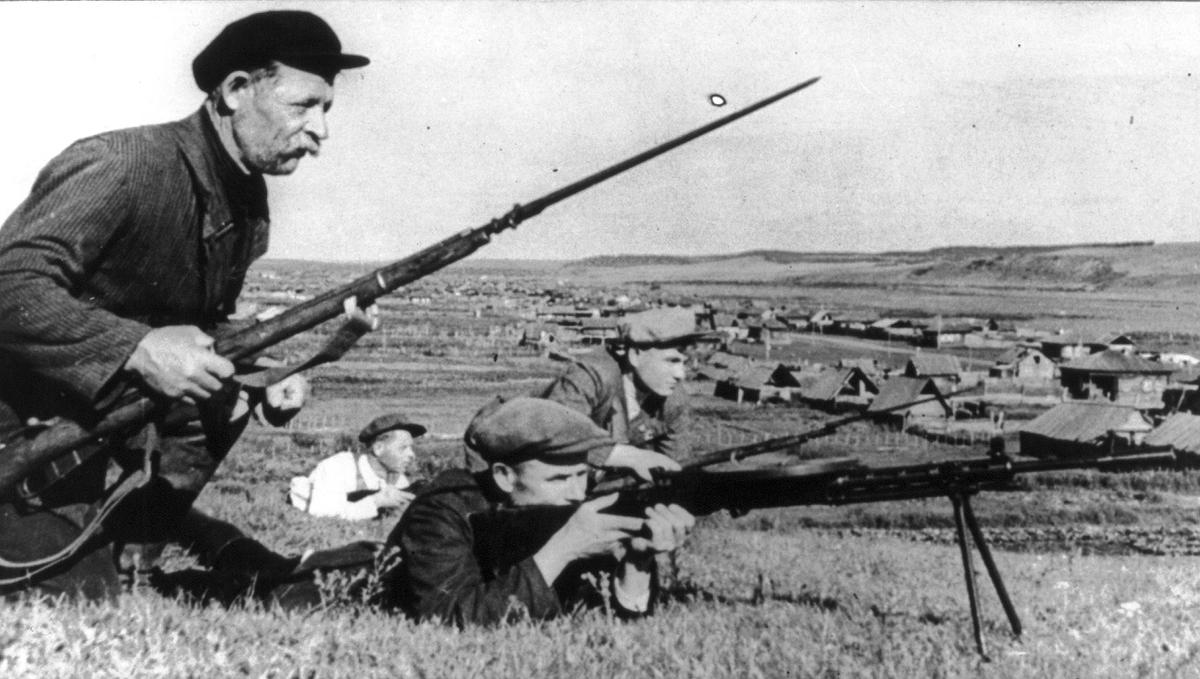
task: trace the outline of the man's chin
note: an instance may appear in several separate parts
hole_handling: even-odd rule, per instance
[[[275,176],[284,176],[292,174],[298,167],[300,161],[299,157],[287,160],[282,163],[270,166],[262,170],[263,174]]]

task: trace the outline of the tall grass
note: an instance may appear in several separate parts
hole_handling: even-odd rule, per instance
[[[999,554],[999,564],[1027,629],[1022,639],[1014,640],[985,579],[981,583],[985,633],[991,659],[988,663],[975,654],[957,550],[884,538],[869,540],[808,534],[774,535],[726,530],[700,531],[679,559],[679,575],[671,582],[679,595],[645,620],[621,624],[600,609],[541,624],[518,622],[493,629],[455,629],[413,622],[347,604],[297,613],[249,607],[195,609],[137,593],[115,604],[87,605],[28,601],[0,608],[0,675],[8,677],[573,677],[1068,677],[1193,676],[1200,668],[1200,576],[1189,559],[1131,557],[1113,558]]]

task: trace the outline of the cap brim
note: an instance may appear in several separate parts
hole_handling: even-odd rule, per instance
[[[283,54],[273,57],[281,62],[306,71],[308,67],[324,70],[342,70],[356,68],[368,65],[371,59],[361,55],[339,53],[314,54],[310,53],[300,54]]]
[[[427,432],[427,428],[418,424],[404,424],[393,428],[396,429],[408,431],[414,438],[418,438],[422,436]]]
[[[677,347],[700,343],[700,342],[710,340],[719,340],[721,336],[718,332],[697,332],[675,337],[668,340],[636,342],[631,340],[630,345],[635,347],[650,348],[656,347],[661,348]]]

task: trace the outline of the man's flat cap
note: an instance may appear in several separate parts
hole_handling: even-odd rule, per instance
[[[277,61],[328,77],[340,70],[364,66],[369,63],[369,59],[363,56],[343,53],[340,41],[334,31],[323,19],[309,12],[293,10],[277,10],[252,14],[228,25],[207,45],[193,61],[192,68],[195,81],[202,90],[209,92],[228,74],[237,70],[246,70],[267,65],[270,61]]]
[[[394,430],[404,430],[409,432],[414,438],[422,436],[427,430],[425,426],[411,422],[407,417],[400,413],[391,413],[377,417],[364,427],[359,434],[359,442],[368,443],[383,433]]]
[[[624,316],[618,323],[619,334],[628,343],[636,346],[665,347],[686,345],[710,336],[710,333],[697,332],[695,314],[691,311],[677,307],[654,309]]]
[[[510,400],[495,399],[479,411],[468,426],[464,439],[468,448],[476,453],[487,463],[499,462],[514,464],[534,459],[553,464],[574,464],[586,462],[589,451],[616,444],[608,432],[594,424],[588,416],[556,402],[532,397],[517,397]]]

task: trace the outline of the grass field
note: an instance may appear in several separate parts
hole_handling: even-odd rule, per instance
[[[623,624],[596,610],[543,624],[518,622],[495,629],[454,630],[412,622],[345,605],[301,613],[235,607],[194,609],[150,595],[130,595],[116,605],[48,605],[36,602],[0,608],[0,667],[8,677],[246,676],[259,677],[510,677],[514,676],[695,677],[1080,677],[1195,676],[1200,648],[1200,578],[1190,558],[1080,557],[1069,554],[1001,554],[997,556],[1026,627],[1022,639],[1012,639],[993,594],[984,587],[984,626],[991,659],[986,663],[975,654],[956,549],[889,538],[864,539],[816,533],[768,534],[730,529],[699,530],[679,561],[679,597],[645,620]]]
[[[326,607],[297,613],[250,605],[197,608],[147,592],[133,592],[114,604],[71,604],[31,600],[0,606],[0,677],[568,677],[1184,677],[1200,675],[1200,473],[1159,471],[1120,475],[1070,471],[1023,478],[1016,492],[983,493],[973,503],[1026,628],[1015,640],[982,570],[980,584],[989,662],[976,654],[948,501],[934,500],[768,510],[734,518],[722,513],[703,519],[667,581],[670,595],[652,618],[620,623],[603,611],[589,611],[546,623],[517,622],[499,628],[457,630],[410,622],[346,600],[335,581]],[[283,503],[288,480],[345,444],[365,421],[386,410],[402,409],[431,426],[421,448],[423,476],[460,462],[462,430],[475,410],[494,394],[526,393],[560,370],[560,365],[515,346],[507,330],[517,321],[496,311],[475,315],[467,304],[447,314],[398,303],[384,306],[384,322],[398,332],[368,337],[341,362],[312,371],[313,401],[287,430],[251,426],[197,503],[202,510],[235,523],[279,552],[291,553],[363,539],[383,540],[395,518],[359,523],[308,517]],[[693,439],[700,450],[723,447],[812,427],[831,416],[794,405],[747,406],[711,398],[697,382]],[[860,423],[803,448],[804,457],[856,456],[871,464],[894,464],[982,454],[982,449],[938,444]],[[1170,332],[1153,321],[1168,312],[1123,289],[1050,293],[1040,304],[1061,304],[1084,323],[1102,327],[1116,310],[1141,308],[1147,329]],[[1037,294],[1019,291],[967,298],[948,288],[923,294],[881,288],[868,293],[852,288],[854,304],[934,309],[947,300],[961,300],[963,309],[1020,308]],[[835,287],[801,290],[770,278],[755,287],[713,282],[733,297],[769,297],[776,288],[795,298],[835,297]],[[829,347],[803,344],[788,351],[825,361]],[[285,352],[295,357],[316,343],[312,337],[289,342]],[[429,290],[463,279],[460,271],[428,279]],[[508,264],[479,270],[516,279],[520,270]],[[310,265],[298,269],[316,285],[331,278]],[[561,271],[549,266],[519,275],[552,280]],[[177,552],[168,552],[169,570],[195,565]],[[1139,259],[1125,268],[1143,275],[1149,266]],[[704,292],[703,285],[679,284],[679,291]]]

